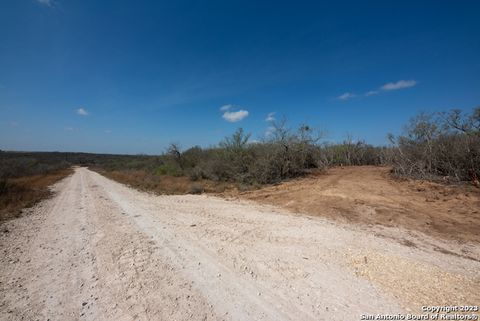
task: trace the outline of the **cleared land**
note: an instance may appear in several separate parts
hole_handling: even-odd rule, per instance
[[[400,227],[410,231],[413,236],[415,231],[435,237],[458,241],[461,244],[480,243],[480,189],[466,185],[460,186],[444,185],[426,181],[392,179],[389,168],[370,166],[356,166],[354,167],[337,167],[316,175],[249,192],[226,194],[232,196],[238,196],[259,202],[283,207],[297,213],[305,213],[347,223],[359,223],[370,226]]]
[[[0,320],[35,319],[76,320],[359,320],[361,314],[413,312],[420,314],[419,305],[476,304],[480,301],[480,248],[478,242],[435,238],[421,233],[414,235],[417,246],[399,243],[398,239],[410,240],[413,236],[404,228],[345,224],[327,220],[321,217],[298,215],[276,207],[239,200],[230,200],[204,195],[159,196],[135,190],[84,168],[78,168],[73,175],[55,185],[56,196],[37,205],[29,215],[3,223],[0,242],[2,254],[0,268]],[[366,190],[371,202],[388,197],[388,189],[378,196]],[[295,199],[294,192],[282,195],[286,201]],[[332,195],[347,202],[349,198]],[[465,250],[464,255],[451,255]],[[396,239],[381,237],[382,233]]]

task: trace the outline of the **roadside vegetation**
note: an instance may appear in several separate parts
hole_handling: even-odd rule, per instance
[[[391,152],[393,156],[391,160],[395,174],[425,179],[436,180],[440,178],[448,182],[470,181],[478,187],[480,174],[480,107],[476,107],[470,114],[465,114],[458,110],[453,110],[447,113],[421,114],[411,120],[405,129],[405,133],[399,137],[389,136],[392,145]]]
[[[164,194],[175,194],[213,192],[222,192],[226,189],[248,190],[325,170],[331,167],[364,165],[387,166],[392,168],[392,173],[397,176],[431,180],[447,183],[471,183],[479,188],[480,166],[480,106],[467,113],[455,109],[449,112],[419,115],[411,119],[400,136],[388,135],[390,144],[386,146],[373,146],[362,141],[347,138],[343,142],[335,144],[325,142],[323,133],[305,124],[291,129],[285,120],[272,122],[267,136],[260,141],[252,141],[249,133],[240,128],[231,136],[225,138],[216,146],[205,148],[195,146],[184,150],[177,144],[172,144],[159,156],[140,155],[117,155],[74,153],[36,153],[0,152],[0,221],[18,215],[21,208],[30,206],[49,194],[48,185],[68,175],[72,165],[88,166],[104,175],[137,188]]]
[[[0,222],[19,216],[22,209],[30,207],[42,199],[52,195],[48,186],[67,176],[72,172],[70,163],[64,160],[64,156],[59,153],[12,153],[0,152]]]
[[[240,128],[231,136],[224,139],[216,146],[207,148],[195,147],[183,150],[176,144],[171,144],[162,156],[154,157],[137,157],[126,159],[120,159],[99,165],[103,173],[114,178],[122,176],[121,181],[145,186],[149,184],[159,191],[169,186],[174,190],[175,180],[170,178],[162,185],[162,177],[181,177],[184,183],[187,176],[190,182],[198,182],[199,189],[206,185],[211,190],[212,182],[223,183],[218,189],[233,184],[241,189],[247,189],[267,184],[272,184],[336,166],[374,165],[391,167],[393,174],[399,177],[407,177],[453,183],[470,182],[477,186],[480,175],[480,106],[467,115],[456,109],[445,113],[421,114],[411,119],[400,136],[388,135],[390,145],[378,147],[349,138],[338,144],[324,143],[322,133],[304,124],[295,129],[289,128],[286,121],[272,122],[268,136],[260,141],[250,141],[250,135]],[[188,192],[188,187],[181,190]]]

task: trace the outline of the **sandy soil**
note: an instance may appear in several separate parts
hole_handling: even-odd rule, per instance
[[[480,243],[480,189],[470,186],[449,186],[426,181],[392,179],[388,167],[356,166],[354,167],[339,167],[331,169],[326,172],[254,191],[241,193],[237,196],[259,202],[283,207],[294,212],[306,213],[348,223],[362,223],[369,226],[401,227],[413,232],[417,231],[434,237],[457,241],[461,244]]]
[[[480,302],[480,262],[480,251],[477,244],[468,245],[470,259],[436,251],[435,247],[456,251],[459,244],[423,236],[423,247],[412,247],[378,235],[371,230],[342,223],[333,223],[322,218],[297,215],[269,205],[259,205],[249,201],[232,201],[209,196],[159,196],[137,191],[80,167],[73,175],[55,185],[56,196],[39,204],[30,214],[3,224],[0,230],[0,249],[2,253],[0,269],[0,320],[293,320],[359,320],[361,314],[420,312],[419,306],[425,304],[474,304]],[[401,229],[384,227],[382,231],[398,237],[410,237],[409,232]]]

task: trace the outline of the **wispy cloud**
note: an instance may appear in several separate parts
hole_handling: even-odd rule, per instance
[[[229,110],[234,106],[230,104],[225,104],[227,105],[222,105],[224,106],[220,107],[220,111],[224,111],[224,112]]]
[[[373,91],[369,91],[363,95],[367,96],[366,97],[379,94],[380,92],[377,90],[371,90]]]
[[[347,92],[337,97],[337,99],[346,101],[347,100],[351,99],[352,98],[356,97],[356,94],[350,93],[351,92]]]
[[[377,89],[373,90],[371,90],[359,96],[362,97],[368,97],[380,94],[382,92],[395,90],[412,87],[416,85],[418,81],[412,80],[398,80],[400,81],[387,83]],[[337,99],[345,101],[356,97],[360,97],[356,94],[351,92],[347,92],[337,97]]]
[[[267,122],[271,122],[275,121],[275,112],[272,112],[268,114],[265,120]]]
[[[108,129],[104,130],[104,133],[109,134],[113,133],[112,132],[112,130]]]
[[[266,137],[270,137],[275,131],[275,127],[271,126],[269,126],[266,131],[265,134]]]
[[[72,131],[75,129],[73,127],[67,126],[63,128],[65,129],[63,130],[68,131]]]
[[[48,6],[52,6],[53,4],[53,0],[37,0],[37,2],[43,5]]]
[[[385,91],[395,90],[412,87],[416,85],[418,83],[414,80],[398,80],[400,81],[388,83],[382,86],[381,89]]]
[[[18,127],[19,125],[19,123],[15,121],[10,121],[9,124],[10,127]]]
[[[87,116],[89,115],[88,111],[83,108],[78,108],[76,111],[77,114],[83,116]]]

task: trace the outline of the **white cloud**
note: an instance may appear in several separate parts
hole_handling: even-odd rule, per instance
[[[339,100],[343,100],[345,101],[352,98],[356,97],[356,95],[352,93],[348,92],[345,93],[337,97]]]
[[[223,106],[220,108],[220,111],[226,111],[230,110],[233,106],[234,105],[228,104]]]
[[[83,116],[87,116],[90,114],[83,108],[78,108],[76,112],[79,115]]]
[[[222,117],[227,121],[230,122],[237,122],[242,120],[248,116],[249,114],[249,112],[245,110],[240,109],[240,110],[232,112],[230,111],[226,111],[223,115]]]
[[[222,117],[227,121],[230,122],[237,122],[242,120],[248,116],[249,112],[246,110],[240,109],[240,107],[239,106],[235,106],[232,104],[227,104],[222,106],[221,105],[220,109],[223,113]],[[234,109],[239,109],[235,112]]]
[[[275,112],[272,112],[268,114],[265,120],[265,121],[270,122],[275,121],[275,116],[274,118]]]
[[[112,133],[112,130],[108,129],[107,129],[103,131],[105,132],[104,133],[108,134]]]
[[[395,90],[412,87],[416,85],[418,83],[414,80],[400,80],[394,83],[388,83],[382,86],[381,89],[385,91]]]
[[[377,90],[373,90],[371,91],[367,91],[369,92],[365,93],[365,96],[368,96],[366,97],[379,94],[379,91]]]
[[[266,131],[265,134],[266,138],[267,137],[272,136],[275,131],[275,127],[271,126],[269,126]]]
[[[53,1],[51,0],[37,0],[37,2],[43,5],[47,6],[51,6],[53,5]]]
[[[66,131],[72,131],[75,129],[72,127],[68,127],[68,126],[64,128]]]
[[[362,95],[366,97],[367,97],[380,94],[383,91],[390,91],[395,90],[412,87],[416,85],[418,81],[412,80],[400,80],[398,81],[385,84],[379,88],[375,90],[371,90]],[[337,97],[337,99],[346,101],[357,96],[358,95],[348,92],[345,93]]]

